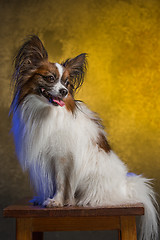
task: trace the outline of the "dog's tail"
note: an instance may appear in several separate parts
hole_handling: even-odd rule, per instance
[[[151,184],[151,180],[145,178],[141,176],[133,175],[127,177],[127,181],[129,197],[131,199],[133,199],[144,204],[145,214],[141,218],[139,237],[140,240],[149,240],[153,239],[154,240],[158,239],[158,224],[159,220],[158,213],[158,206],[154,192]]]

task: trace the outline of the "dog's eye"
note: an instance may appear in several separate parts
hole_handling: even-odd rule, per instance
[[[52,75],[48,76],[45,77],[47,81],[51,82],[55,81],[56,77]]]
[[[36,75],[38,75],[42,77],[42,78],[48,82],[54,82],[56,79],[56,75],[48,75],[48,76],[40,74],[41,73],[36,73]]]

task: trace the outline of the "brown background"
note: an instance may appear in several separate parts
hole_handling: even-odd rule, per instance
[[[104,121],[109,141],[113,149],[128,166],[131,171],[154,179],[155,190],[159,193],[160,179],[159,173],[160,167],[160,106],[160,23],[160,0],[154,0],[87,0],[76,1],[72,0],[30,0],[26,1],[10,0],[0,0],[0,72],[1,76],[0,85],[0,114],[1,118],[0,125],[0,209],[24,197],[32,195],[27,177],[21,170],[15,155],[12,137],[9,132],[11,125],[8,115],[11,98],[10,80],[13,70],[12,60],[27,34],[38,34],[44,43],[51,61],[60,62],[69,57],[73,57],[83,52],[87,52],[89,65],[85,84],[76,97],[87,103],[93,111],[98,112]],[[88,232],[90,233],[58,233],[46,235],[46,239],[62,239],[66,238],[79,239],[104,239],[115,239],[115,234]],[[14,221],[1,219],[0,224],[1,230],[0,239],[13,239]]]

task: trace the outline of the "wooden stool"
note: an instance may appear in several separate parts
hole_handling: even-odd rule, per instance
[[[54,231],[67,231],[104,230],[119,230],[119,240],[137,240],[136,225],[136,221],[135,217],[139,216],[144,214],[144,206],[140,203],[127,205],[104,207],[95,208],[89,207],[72,207],[50,208],[44,208],[37,206],[33,206],[30,204],[25,204],[21,204],[8,206],[8,207],[4,209],[4,217],[16,218],[16,240],[43,240],[43,232]]]

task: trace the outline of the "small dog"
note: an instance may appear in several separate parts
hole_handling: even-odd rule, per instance
[[[143,177],[128,173],[127,167],[125,165],[112,150],[107,141],[103,126],[99,117],[86,106],[83,102],[74,100],[74,95],[77,89],[82,85],[86,68],[86,54],[84,53],[72,59],[68,59],[62,63],[52,63],[48,61],[48,54],[39,38],[33,34],[24,44],[20,49],[15,59],[15,71],[13,75],[14,91],[14,96],[10,110],[13,116],[12,126],[12,130],[14,137],[17,155],[23,169],[29,171],[30,177],[37,195],[35,201],[47,207],[55,207],[67,205],[96,206],[102,206],[142,202],[145,207],[145,215],[142,222],[142,233],[139,239],[156,239],[158,233],[157,226],[158,216],[155,206],[156,202],[154,193],[149,180]]]

